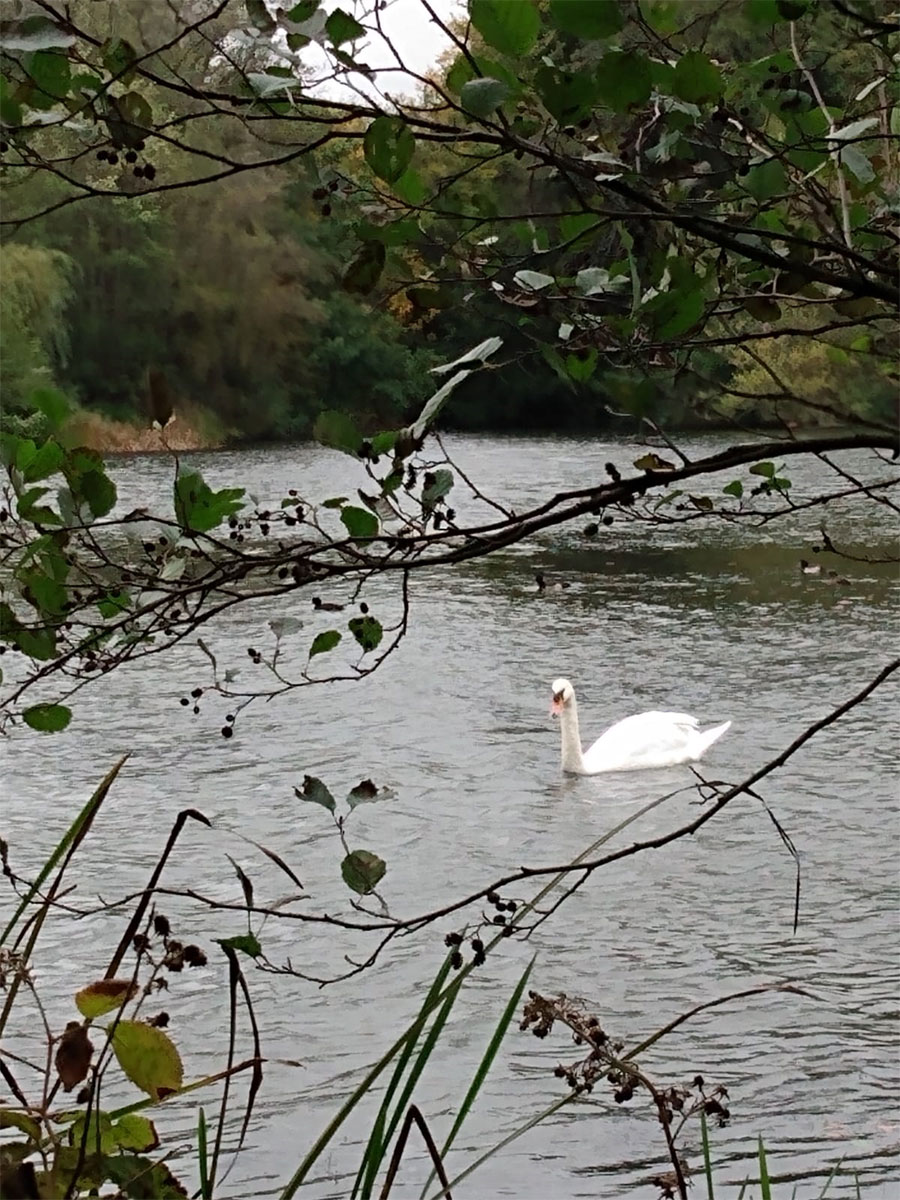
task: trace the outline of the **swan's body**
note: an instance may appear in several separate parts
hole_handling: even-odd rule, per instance
[[[553,697],[551,712],[560,717],[562,748],[562,770],[567,773],[590,775],[606,772],[657,768],[697,761],[731,726],[730,720],[707,730],[701,730],[697,719],[685,713],[651,711],[629,717],[613,725],[586,751],[582,750],[574,688],[568,680],[558,678],[552,685]]]

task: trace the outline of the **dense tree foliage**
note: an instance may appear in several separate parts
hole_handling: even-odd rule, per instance
[[[2,34],[5,230],[16,246],[49,252],[57,287],[52,307],[10,300],[6,393],[19,405],[28,371],[40,370],[81,404],[127,418],[141,411],[148,367],[165,368],[180,408],[208,410],[224,435],[302,437],[333,397],[375,425],[410,411],[422,397],[433,345],[452,355],[488,332],[506,339],[503,379],[473,381],[448,418],[467,428],[596,427],[624,412],[674,425],[740,413],[743,420],[777,420],[779,387],[791,421],[888,420],[896,384],[892,372],[898,110],[892,107],[892,28],[880,6],[768,0],[717,4],[484,0],[471,6],[469,22],[445,25],[447,52],[428,77],[407,75],[404,88],[372,82],[359,44],[365,34],[391,46],[378,14],[331,13],[310,2],[279,10],[233,0],[191,8],[76,2],[64,11],[51,3],[24,5]],[[744,375],[767,369],[747,356],[752,342],[770,372],[787,357],[791,370],[756,401]],[[331,53],[332,82],[324,92],[303,53],[312,40]],[[795,330],[794,348],[774,351]]]

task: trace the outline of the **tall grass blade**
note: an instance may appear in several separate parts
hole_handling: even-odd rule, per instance
[[[441,1161],[445,1160],[455,1138],[473,1105],[495,1059],[510,1023],[518,1008],[522,994],[535,962],[535,957],[531,958],[520,978],[504,1010],[478,1067],[448,1136],[440,1152]],[[434,1177],[433,1171],[426,1181],[421,1194],[423,1199]]]
[[[819,1195],[818,1200],[824,1200],[825,1197],[831,1185],[844,1160],[843,1156],[836,1161]]]
[[[399,1057],[376,1116],[351,1195],[351,1200],[355,1200],[362,1181],[369,1178],[370,1163],[375,1162],[377,1170],[386,1152],[384,1129],[390,1107],[395,1093],[430,1013],[440,997],[444,982],[450,970],[451,960],[448,954],[438,971],[416,1019],[408,1032],[406,1043]]]
[[[412,1031],[421,1018],[417,1018],[371,1068],[357,1087],[344,1103],[323,1131],[304,1158],[280,1195],[280,1200],[291,1200],[337,1131],[362,1098],[368,1093],[372,1086],[389,1064],[406,1046]],[[433,1010],[443,997],[438,994],[433,997],[429,1006],[429,1012]],[[451,987],[456,987],[459,981],[455,980]]]
[[[463,980],[457,977],[445,992],[445,998],[437,1014],[407,1077],[384,1136],[381,1158],[376,1162],[369,1164],[363,1190],[363,1200],[370,1200],[371,1189],[374,1185],[375,1175],[399,1123],[403,1116],[418,1080],[434,1049],[460,991]]]
[[[207,1128],[204,1109],[200,1107],[198,1113],[197,1139],[198,1149],[200,1187],[200,1194],[201,1200],[212,1200],[212,1193],[209,1175],[207,1149]]]
[[[768,1173],[766,1154],[762,1137],[763,1136],[759,1135],[758,1142],[759,1177],[761,1196],[761,1200],[771,1200],[771,1186]]]
[[[708,1132],[708,1126],[705,1109],[701,1108],[700,1113],[700,1118],[702,1149],[705,1176],[707,1187],[707,1194],[708,1200],[714,1200],[714,1188],[711,1163],[710,1146]]]

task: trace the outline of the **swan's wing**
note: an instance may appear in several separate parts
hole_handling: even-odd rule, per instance
[[[699,727],[698,719],[688,714],[671,712],[650,711],[629,717],[610,727],[584,754],[586,766],[594,770],[599,763],[636,765],[678,761],[686,752]]]

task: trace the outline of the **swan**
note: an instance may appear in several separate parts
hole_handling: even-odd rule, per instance
[[[799,564],[801,573],[805,575],[819,575],[822,573],[822,569],[821,565],[811,565],[806,559],[801,559]]]
[[[583,775],[671,766],[699,760],[710,746],[726,733],[731,724],[731,720],[701,732],[697,718],[683,713],[651,711],[629,717],[613,725],[586,751],[582,752],[574,687],[567,679],[560,678],[553,681],[550,714],[560,716],[563,772]]]

